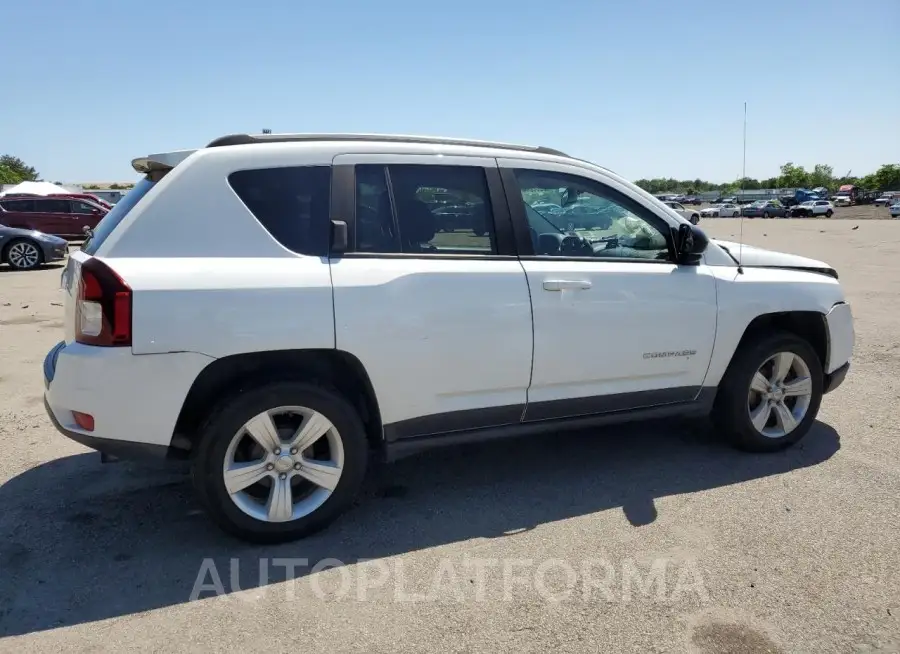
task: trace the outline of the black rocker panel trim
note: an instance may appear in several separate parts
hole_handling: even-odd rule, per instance
[[[685,405],[699,399],[702,387],[688,386],[637,392],[558,400],[534,403],[513,405],[465,410],[423,416],[384,425],[385,440],[389,443],[402,440],[465,431],[479,430],[509,425],[515,427],[548,420],[562,420],[669,405]]]

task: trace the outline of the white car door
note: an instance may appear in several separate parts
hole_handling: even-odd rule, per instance
[[[525,421],[604,413],[695,400],[700,394],[715,342],[717,314],[716,281],[707,266],[674,264],[666,236],[671,228],[658,210],[618,180],[588,168],[559,163],[499,159],[515,229],[529,236],[517,238],[521,254],[531,293],[534,325],[534,362]],[[564,202],[573,200],[600,208],[597,228],[563,234],[558,221],[531,208],[539,201]]]
[[[388,441],[434,433],[520,423],[531,372],[533,342],[529,290],[523,269],[516,257],[509,215],[495,159],[438,155],[346,154],[334,159],[333,216],[348,222],[348,250],[331,258],[337,348],[355,354],[370,376]]]

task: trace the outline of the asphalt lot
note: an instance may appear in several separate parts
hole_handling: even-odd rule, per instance
[[[472,446],[404,460],[373,475],[357,507],[325,533],[296,543],[274,547],[252,547],[225,537],[198,511],[183,473],[122,463],[102,465],[98,456],[58,435],[43,412],[41,364],[45,352],[62,337],[58,266],[27,274],[0,269],[0,561],[0,651],[228,651],[383,652],[391,651],[792,652],[897,652],[900,641],[900,453],[893,402],[900,398],[900,221],[831,220],[744,220],[744,242],[827,260],[838,268],[856,316],[857,342],[851,373],[843,386],[825,399],[817,426],[800,447],[776,455],[756,456],[732,452],[701,424],[651,425]],[[702,220],[709,234],[737,241],[741,220]],[[198,576],[208,589],[192,601]],[[225,593],[216,596],[214,571]]]

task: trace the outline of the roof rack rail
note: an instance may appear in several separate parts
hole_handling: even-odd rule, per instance
[[[223,136],[211,141],[206,148],[240,145],[283,142],[324,141],[384,141],[396,143],[410,143],[473,146],[522,151],[565,157],[570,156],[556,149],[540,146],[529,146],[486,141],[439,137],[400,135],[337,133],[290,133],[286,134],[235,134]]]

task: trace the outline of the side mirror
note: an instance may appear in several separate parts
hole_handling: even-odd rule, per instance
[[[345,252],[348,247],[348,227],[346,221],[332,220],[331,223],[331,252]]]
[[[709,243],[709,239],[702,230],[695,226],[690,224],[680,224],[675,234],[675,246],[678,263],[688,265],[697,265],[702,259],[702,254],[707,248]]]

